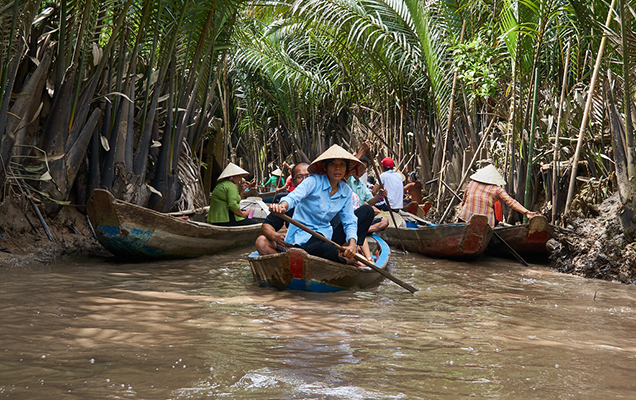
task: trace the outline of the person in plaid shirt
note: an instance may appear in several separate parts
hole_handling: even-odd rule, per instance
[[[537,214],[528,210],[522,205],[508,194],[502,187],[506,183],[493,164],[487,166],[478,170],[475,174],[471,175],[471,181],[468,185],[464,193],[461,210],[457,218],[462,221],[469,221],[471,216],[475,214],[487,215],[488,219],[488,223],[493,228],[496,224],[494,206],[495,202],[499,200],[507,204],[513,209],[531,218]]]

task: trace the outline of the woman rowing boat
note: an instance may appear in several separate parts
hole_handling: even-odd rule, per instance
[[[351,154],[337,145],[333,145],[313,162],[308,169],[311,174],[292,192],[281,200],[279,204],[272,204],[271,211],[282,214],[290,208],[294,208],[294,219],[344,247],[344,251],[340,255],[336,246],[313,237],[308,233],[294,226],[289,228],[285,241],[306,251],[310,254],[341,263],[352,263],[357,250],[357,243],[362,243],[373,219],[373,211],[365,207],[359,212],[354,213],[351,189],[343,182],[349,175],[361,176],[365,171],[364,165]],[[332,227],[331,220],[338,215],[342,229],[337,225]]]

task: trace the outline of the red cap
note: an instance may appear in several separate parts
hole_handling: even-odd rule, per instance
[[[392,168],[394,167],[394,163],[393,159],[389,157],[385,157],[381,162],[384,168]]]

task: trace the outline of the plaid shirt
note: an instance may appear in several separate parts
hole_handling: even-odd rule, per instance
[[[506,203],[513,209],[522,213],[529,211],[513,198],[502,188],[496,185],[486,184],[471,180],[464,193],[462,204],[462,208],[458,216],[461,220],[469,221],[472,215],[477,214],[486,215],[490,226],[495,227],[494,204],[498,199]]]

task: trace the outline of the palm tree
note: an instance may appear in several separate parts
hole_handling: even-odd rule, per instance
[[[195,152],[201,149],[210,131],[210,122],[217,113],[215,93],[217,88],[219,62],[224,56],[240,1],[208,1],[125,0],[105,3],[96,1],[77,2],[62,0],[58,6],[42,7],[38,1],[15,1],[1,17],[5,19],[0,39],[5,55],[2,66],[3,87],[0,111],[1,152],[4,166],[0,182],[5,183],[5,173],[9,172],[12,183],[21,177],[29,179],[35,189],[34,175],[25,172],[45,168],[39,177],[45,180],[39,188],[41,194],[58,203],[67,203],[79,171],[84,165],[91,173],[87,187],[79,187],[73,199],[81,204],[95,187],[101,186],[140,204],[146,204],[151,193],[157,193],[156,208],[170,209],[179,201],[182,206],[206,200],[201,191],[198,167],[192,161]],[[39,148],[45,153],[45,164],[34,161]],[[45,88],[46,79],[53,72],[54,87]],[[20,96],[10,97],[17,87],[31,97]],[[36,145],[26,155],[23,150],[26,144]],[[195,184],[180,178],[186,171]],[[53,203],[47,203],[50,213],[57,210]],[[30,46],[26,54],[22,49],[25,43]],[[38,60],[35,66],[30,60]]]

